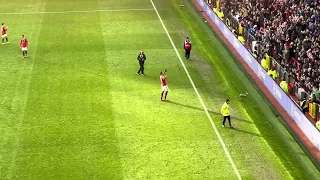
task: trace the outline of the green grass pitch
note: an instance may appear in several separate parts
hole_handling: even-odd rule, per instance
[[[47,180],[52,179],[216,179],[238,179],[213,129],[152,5],[150,0],[23,0],[0,0],[0,21],[6,23],[10,44],[0,46],[0,179],[26,180],[31,179]],[[165,25],[182,57],[183,53],[182,45],[185,38],[190,37],[194,48],[191,53],[191,61],[183,60],[218,130],[235,165],[243,179],[320,179],[320,173],[281,122],[270,106],[238,66],[233,58],[195,10],[188,0],[153,0]],[[221,124],[220,107],[226,98],[231,99],[231,112],[235,129],[223,128]],[[159,72],[168,69],[169,102],[160,102],[160,89]],[[144,50],[147,56],[145,77],[134,75],[138,69],[137,55],[140,50]],[[23,59],[19,47],[20,34],[25,34],[29,42],[29,58]],[[250,96],[241,102],[238,94],[248,92]]]

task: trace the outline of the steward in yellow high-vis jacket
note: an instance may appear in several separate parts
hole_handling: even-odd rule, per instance
[[[317,120],[316,126],[319,131],[320,131],[320,119],[318,122]]]
[[[221,109],[221,113],[223,116],[223,125],[221,126],[225,127],[225,122],[227,118],[228,120],[230,128],[231,127],[232,127],[230,118],[229,103],[229,99],[227,99],[225,103],[222,105]]]
[[[237,39],[244,45],[245,44],[245,40],[243,36],[239,35]]]
[[[284,78],[280,83],[280,86],[285,93],[288,93],[288,85],[286,81],[285,80]]]
[[[273,69],[268,70],[267,74],[270,76],[273,76],[271,77],[275,80],[277,78],[277,74],[276,70],[272,68]]]
[[[261,65],[267,72],[268,70],[268,68],[267,63],[265,58],[264,57],[261,61]]]

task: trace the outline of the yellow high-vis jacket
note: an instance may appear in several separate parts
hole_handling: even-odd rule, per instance
[[[317,120],[316,126],[319,131],[320,131],[320,119],[318,122]]]
[[[244,45],[245,44],[245,40],[242,36],[238,36],[238,40]]]
[[[217,14],[220,19],[223,20],[224,18],[224,13],[221,11],[222,12],[218,11],[218,14]]]
[[[229,104],[226,103],[226,102],[222,105],[221,110],[221,114],[224,116],[229,116],[230,114],[229,108]]]
[[[288,85],[286,81],[282,81],[280,82],[280,86],[284,91],[284,92],[288,93]]]
[[[266,59],[262,59],[261,62],[261,66],[267,71],[268,68]]]
[[[308,107],[307,102],[306,100],[302,100],[300,103],[300,107],[303,109],[307,108]]]
[[[276,70],[268,70],[267,74],[270,75],[272,75],[272,78],[275,79],[277,78],[277,74]]]

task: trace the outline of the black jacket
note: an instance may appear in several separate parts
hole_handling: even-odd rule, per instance
[[[137,58],[138,61],[140,62],[144,62],[146,59],[146,57],[144,53],[140,54],[140,52]]]

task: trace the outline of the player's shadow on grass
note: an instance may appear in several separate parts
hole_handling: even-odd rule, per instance
[[[185,107],[197,110],[204,111],[204,110],[203,108],[199,108],[188,105],[186,105],[179,103],[171,101],[166,101],[169,103]],[[248,120],[238,118],[234,117],[232,117],[232,120],[235,120],[244,122],[253,124],[254,123]],[[220,112],[216,112],[208,110],[209,113],[217,115],[221,115],[221,114]]]
[[[262,137],[262,135],[255,133],[246,131],[236,128],[231,128],[229,129],[233,130],[244,133],[255,136],[260,137]]]

